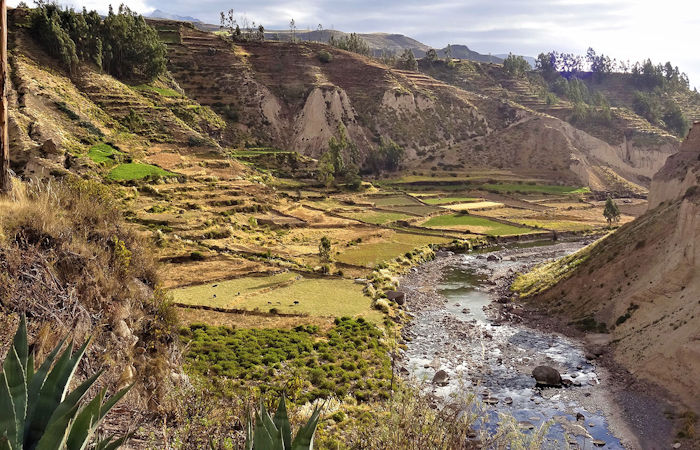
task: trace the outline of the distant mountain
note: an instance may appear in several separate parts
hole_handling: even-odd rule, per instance
[[[180,21],[197,23],[201,23],[201,20],[190,16],[182,16],[170,13],[157,9],[152,12],[145,17],[153,18],[166,19]]]
[[[520,56],[526,60],[534,70],[535,67],[536,60],[534,57],[522,55],[517,55],[515,56]],[[504,59],[508,57],[508,54],[498,54],[494,56]]]
[[[449,46],[451,51],[452,58],[469,60],[483,62],[502,63],[503,59],[494,55],[484,55],[470,49],[465,45],[454,44]],[[444,49],[437,50],[438,56],[442,57],[442,56],[446,55],[447,47],[443,48]]]

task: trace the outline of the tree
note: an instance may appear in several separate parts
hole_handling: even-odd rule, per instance
[[[432,64],[438,60],[438,56],[436,50],[431,48],[426,53],[425,58],[428,62]]]
[[[334,175],[334,167],[330,153],[326,151],[319,160],[318,167],[317,177],[318,181],[324,185],[324,186],[329,187],[333,184],[335,179]]]
[[[672,100],[667,107],[663,116],[663,120],[667,128],[675,134],[681,137],[684,137],[688,131],[690,124],[688,119],[684,115],[678,104]]]
[[[415,71],[418,69],[417,62],[413,53],[411,49],[405,49],[399,59],[397,64],[400,69]]]
[[[331,46],[344,50],[360,54],[366,56],[371,56],[371,50],[368,43],[357,34],[352,32],[350,35],[340,37],[336,39],[332,33],[328,42]]]
[[[557,78],[559,74],[557,68],[557,62],[558,54],[555,52],[551,52],[547,53],[540,53],[536,60],[536,70],[548,81],[552,81]]]
[[[510,75],[516,77],[521,77],[530,70],[530,66],[528,62],[521,56],[517,56],[509,53],[508,57],[506,57],[503,63],[503,67],[506,72]]]
[[[405,152],[404,149],[391,139],[387,139],[381,138],[379,147],[375,152],[371,152],[366,162],[367,167],[370,171],[377,174],[384,170],[394,171],[398,169]]]
[[[331,247],[331,243],[330,239],[326,236],[323,236],[320,241],[319,246],[319,255],[322,259],[326,261],[330,259]]]
[[[607,221],[609,228],[613,222],[617,223],[620,219],[620,212],[618,207],[610,196],[608,196],[605,205],[604,209],[603,214]]]
[[[0,136],[0,194],[9,193],[11,189],[11,181],[9,171],[9,148],[8,125],[8,109],[7,94],[8,90],[7,47],[7,21],[6,0],[0,0],[0,36]]]

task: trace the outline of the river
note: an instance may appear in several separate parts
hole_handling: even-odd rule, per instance
[[[450,395],[471,390],[486,409],[486,419],[482,425],[490,429],[497,426],[499,412],[514,416],[522,430],[529,432],[544,423],[551,423],[547,436],[548,447],[595,448],[622,449],[623,445],[611,430],[605,411],[610,401],[600,374],[603,369],[588,360],[582,344],[565,336],[539,330],[504,315],[497,301],[515,273],[524,271],[538,263],[571,253],[582,247],[584,242],[546,243],[497,249],[490,252],[472,252],[465,254],[442,254],[433,261],[415,269],[400,281],[401,290],[406,292],[406,310],[413,318],[403,331],[405,350],[401,360],[402,372],[407,377],[425,381],[424,386],[434,394],[437,402],[448,399]],[[532,370],[539,365],[551,366],[559,371],[567,387],[557,388],[538,388],[532,376]],[[443,387],[430,382],[438,370],[444,370],[449,376],[449,382]]]

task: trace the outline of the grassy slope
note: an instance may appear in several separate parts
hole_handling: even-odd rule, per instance
[[[531,229],[518,227],[509,225],[483,218],[460,214],[450,214],[434,217],[423,223],[422,226],[437,228],[450,228],[469,229],[471,226],[475,232],[492,235],[510,235],[527,233],[532,231]]]

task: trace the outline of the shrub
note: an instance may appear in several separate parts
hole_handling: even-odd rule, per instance
[[[331,53],[325,50],[323,50],[319,52],[318,56],[319,60],[323,63],[329,63],[332,61],[333,57]]]

